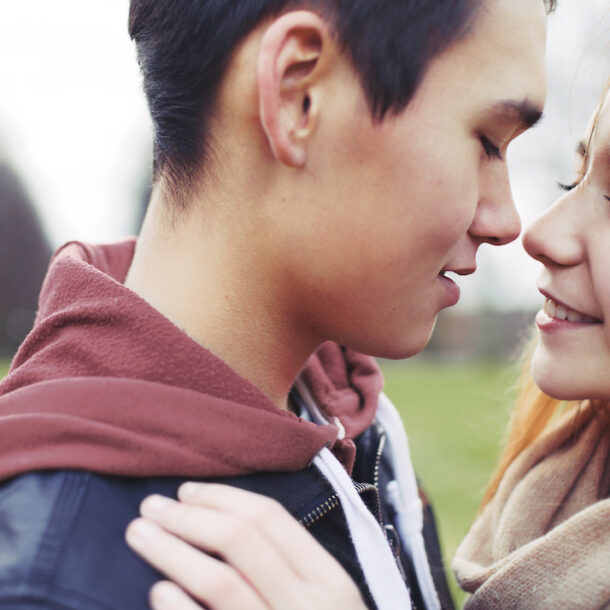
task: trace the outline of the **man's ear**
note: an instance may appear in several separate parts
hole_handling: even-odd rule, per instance
[[[258,59],[258,83],[260,102],[260,119],[273,153],[278,160],[290,167],[302,167],[306,164],[308,138],[315,128],[319,110],[316,86],[326,71],[326,56],[333,53],[331,39],[327,24],[320,16],[308,11],[294,11],[277,18],[269,27],[263,36]]]

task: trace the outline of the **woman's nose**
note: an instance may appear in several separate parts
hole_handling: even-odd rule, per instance
[[[525,231],[522,239],[524,248],[530,256],[546,265],[551,264],[565,266],[578,264],[582,260],[583,252],[582,240],[579,234],[578,215],[574,213],[574,205],[575,193],[568,193],[557,201],[545,212],[534,221]]]

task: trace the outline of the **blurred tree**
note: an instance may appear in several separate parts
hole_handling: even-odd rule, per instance
[[[51,249],[34,207],[22,183],[12,168],[6,163],[0,160],[0,356],[9,356],[13,354],[31,328],[37,308],[38,293],[51,255]]]

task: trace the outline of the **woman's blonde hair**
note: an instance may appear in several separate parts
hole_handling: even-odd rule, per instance
[[[505,473],[515,459],[526,449],[542,436],[559,415],[570,410],[577,411],[585,404],[590,404],[596,412],[596,416],[610,436],[610,402],[588,400],[571,402],[559,400],[551,397],[542,392],[533,381],[530,371],[532,357],[537,341],[531,340],[525,353],[523,368],[518,384],[518,388],[516,403],[509,423],[506,444],[500,458],[499,464],[488,482],[481,505],[481,509],[485,507],[494,496]],[[575,420],[575,429],[578,429],[577,420]]]
[[[537,440],[548,427],[550,423],[566,406],[565,402],[552,398],[541,391],[535,384],[530,373],[531,361],[537,341],[534,337],[529,343],[524,353],[522,371],[518,382],[516,403],[509,423],[507,440],[498,465],[491,477],[486,488],[482,502],[482,508],[493,498],[501,480],[511,463],[528,447]]]

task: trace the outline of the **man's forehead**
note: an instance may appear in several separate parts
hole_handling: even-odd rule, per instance
[[[494,60],[503,64],[509,64],[523,56],[539,55],[540,46],[546,44],[547,22],[547,14],[543,0],[483,0],[477,17],[474,22],[470,34],[471,38],[478,38],[480,43],[486,46],[491,54],[495,55]],[[481,61],[485,61],[486,57],[481,57]],[[498,65],[499,70],[503,67]]]

